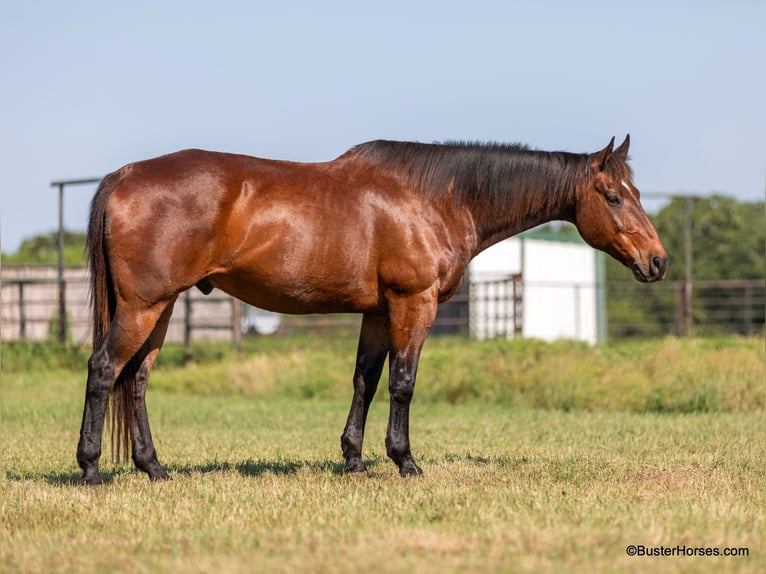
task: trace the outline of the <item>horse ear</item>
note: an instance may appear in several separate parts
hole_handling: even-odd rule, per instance
[[[595,154],[594,165],[598,168],[599,172],[604,170],[608,159],[612,155],[614,143],[614,137],[612,137],[608,145],[603,149]]]
[[[630,143],[630,136],[628,133],[623,143],[614,151],[623,161],[627,161],[629,149]]]

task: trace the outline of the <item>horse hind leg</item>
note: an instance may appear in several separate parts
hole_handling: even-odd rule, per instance
[[[119,376],[134,356],[145,347],[145,343],[154,330],[156,324],[168,305],[168,301],[164,304],[157,304],[140,312],[132,312],[128,309],[118,307],[111,324],[102,343],[93,353],[88,362],[88,374],[85,401],[77,451],[77,461],[84,474],[78,482],[82,484],[97,485],[103,482],[98,468],[102,450],[103,429],[109,395],[114,388]]]
[[[83,471],[83,475],[79,480],[79,484],[98,485],[103,483],[98,467],[100,457],[104,420],[107,408],[108,397],[116,379],[116,371],[115,360],[107,348],[106,341],[91,356],[88,362],[88,376],[86,386],[86,394],[79,440],[77,450],[77,461]]]
[[[168,479],[168,475],[158,460],[156,451],[154,446],[147,413],[145,397],[151,370],[158,356],[166,335],[173,306],[171,302],[163,312],[142,350],[141,365],[136,376],[133,392],[133,413],[131,440],[133,462],[137,468],[147,473],[151,481]]]

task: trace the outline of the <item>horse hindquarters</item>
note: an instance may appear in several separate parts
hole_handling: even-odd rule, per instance
[[[150,368],[162,343],[170,314],[176,295],[159,298],[151,305],[137,293],[138,282],[131,276],[115,275],[114,260],[121,260],[113,244],[107,249],[107,238],[112,234],[115,217],[114,195],[124,174],[119,170],[105,177],[92,201],[88,228],[87,243],[90,262],[93,323],[93,354],[89,360],[85,402],[76,459],[84,472],[80,482],[87,484],[100,484],[102,480],[98,468],[101,452],[103,429],[110,393],[112,400],[112,440],[118,459],[122,453],[126,456],[133,441],[135,461],[154,477],[161,477],[153,450],[145,413],[144,394]]]

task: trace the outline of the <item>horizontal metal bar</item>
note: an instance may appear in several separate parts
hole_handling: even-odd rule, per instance
[[[231,323],[227,324],[212,324],[196,323],[192,323],[189,327],[193,330],[201,330],[205,329],[212,330],[231,330],[232,328]],[[182,322],[183,318],[180,317],[173,322],[177,323]]]
[[[98,183],[104,178],[101,177],[97,178],[87,178],[64,180],[51,181],[51,187],[58,187],[70,185],[74,185],[91,184]]]
[[[49,284],[58,283],[58,279],[52,277],[50,278],[21,278],[3,279],[2,282],[3,285],[16,285],[23,284],[21,285],[36,284]]]

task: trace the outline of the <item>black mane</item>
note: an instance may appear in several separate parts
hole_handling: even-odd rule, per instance
[[[534,150],[523,144],[452,142],[429,144],[376,140],[356,146],[349,153],[366,161],[380,170],[392,172],[406,179],[411,187],[434,198],[449,196],[452,201],[456,201],[474,210],[489,211],[485,214],[492,218],[492,212],[529,208],[543,209],[573,201],[576,187],[588,181],[590,170],[589,154],[577,154],[566,152],[549,152]]]

